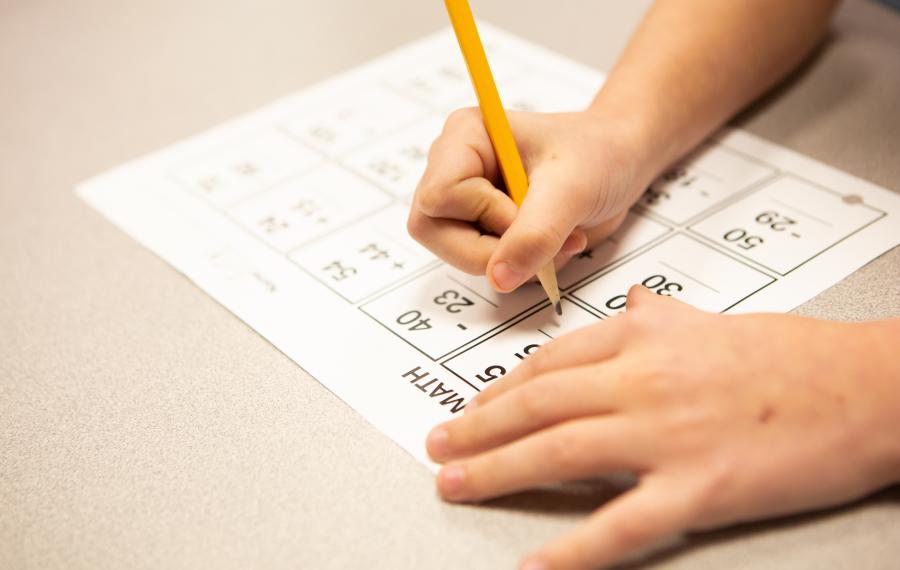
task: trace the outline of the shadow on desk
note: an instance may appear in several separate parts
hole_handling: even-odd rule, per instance
[[[869,73],[855,58],[854,54],[840,48],[844,38],[840,30],[833,29],[796,70],[757,99],[728,123],[739,128],[747,128],[758,120],[766,123],[767,131],[776,130],[765,134],[780,141],[789,141],[792,135],[808,126],[817,124],[853,96],[861,84],[872,78],[865,76]],[[771,121],[771,109],[792,92],[800,89],[806,91],[803,105],[785,105],[784,112],[776,112],[777,120]]]
[[[864,499],[842,506],[815,512],[738,525],[714,531],[692,534],[675,546],[654,553],[640,560],[619,567],[624,570],[638,570],[655,564],[673,560],[686,555],[695,550],[717,544],[746,540],[755,535],[820,523],[861,507],[882,504],[900,507],[900,486],[895,486],[879,492]]]
[[[527,491],[485,502],[481,507],[513,511],[563,515],[587,515],[633,486],[637,482],[632,475],[624,475],[579,482],[569,482]]]
[[[638,570],[685,556],[695,550],[713,545],[745,540],[753,536],[820,523],[840,516],[852,510],[867,506],[886,505],[900,508],[900,486],[894,486],[849,504],[829,509],[757,522],[741,524],[713,531],[691,534],[676,543],[671,543],[633,562],[619,567],[628,570]],[[573,483],[524,492],[483,503],[482,508],[564,515],[588,515],[631,486],[635,480],[629,477],[610,479]]]

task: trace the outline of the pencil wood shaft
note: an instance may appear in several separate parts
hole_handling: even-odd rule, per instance
[[[490,138],[508,193],[518,207],[522,205],[528,190],[528,179],[506,114],[504,109],[469,5],[468,0],[445,0],[445,4],[477,97],[487,132]],[[560,298],[554,264],[552,260],[536,274],[551,301],[558,307]]]

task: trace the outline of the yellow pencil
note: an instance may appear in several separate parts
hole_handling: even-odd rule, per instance
[[[521,206],[528,189],[528,179],[494,80],[469,4],[467,0],[445,0],[445,4],[473,84],[488,134],[490,138],[509,194],[517,206]],[[560,297],[554,265],[552,260],[536,274],[557,313],[561,315]]]

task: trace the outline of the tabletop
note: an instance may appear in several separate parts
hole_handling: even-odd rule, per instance
[[[432,474],[246,325],[75,197],[73,185],[108,168],[201,131],[446,26],[441,2],[334,0],[136,1],[90,0],[5,0],[0,6],[0,487],[0,568],[34,568],[511,568],[522,554],[577,524],[603,500],[594,493],[530,492],[476,506],[445,505],[434,494]],[[846,0],[822,49],[795,76],[738,117],[733,124],[892,190],[900,189],[900,14],[869,0]],[[894,488],[844,508],[692,536],[678,547],[641,563],[640,568],[896,568],[900,560],[900,489]],[[519,1],[474,3],[479,17],[598,69],[609,69],[649,2]],[[900,316],[900,251],[897,247],[795,311],[820,318],[858,320]]]

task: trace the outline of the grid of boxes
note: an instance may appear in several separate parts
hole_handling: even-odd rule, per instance
[[[176,168],[171,175],[182,185],[396,335],[478,390],[501,376],[543,344],[560,335],[624,311],[627,290],[636,283],[710,311],[726,311],[885,214],[867,204],[776,169],[717,143],[702,147],[653,183],[620,227],[608,240],[575,258],[558,276],[564,296],[564,321],[553,315],[539,285],[527,285],[514,295],[498,295],[484,281],[447,267],[406,235],[405,224],[410,198],[426,164],[429,146],[439,133],[449,108],[474,104],[466,73],[460,61],[442,54],[455,54],[455,47],[437,45],[430,66],[405,67],[313,107],[300,109],[263,132],[251,133],[232,144]],[[514,109],[542,111],[562,110],[587,105],[594,88],[556,75],[556,70],[529,70],[513,56],[495,48],[492,52],[500,88]]]

